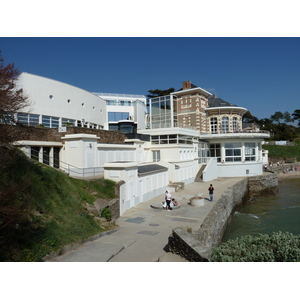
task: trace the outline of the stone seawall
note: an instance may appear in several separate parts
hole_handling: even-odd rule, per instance
[[[268,175],[254,176],[256,177],[249,178],[248,182],[249,186],[249,196],[250,198],[255,197],[266,195],[274,193],[277,193],[278,189],[278,175],[275,173],[269,173]]]
[[[230,222],[235,209],[243,204],[243,202],[249,199],[249,194],[256,195],[256,196],[277,187],[278,183],[278,179],[276,174],[271,173],[263,176],[245,178],[228,188],[211,210],[203,222],[198,231],[194,232],[189,228],[180,227],[174,228],[169,239],[169,251],[181,256],[192,262],[200,262],[209,261],[212,248],[217,246],[221,243],[225,230]]]

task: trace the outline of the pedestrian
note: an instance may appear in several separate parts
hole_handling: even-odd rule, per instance
[[[170,204],[172,199],[172,197],[169,190],[168,192],[167,190],[166,197],[166,208],[167,210],[171,210]]]
[[[212,184],[211,183],[208,189],[209,193],[210,200],[209,198],[210,203],[211,201],[212,203],[213,199],[214,188]]]

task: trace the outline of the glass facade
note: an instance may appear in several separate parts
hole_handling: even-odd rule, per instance
[[[172,118],[171,103],[170,96],[161,96],[163,97],[159,97],[150,99],[151,119],[151,127],[154,128],[167,128],[172,127]]]

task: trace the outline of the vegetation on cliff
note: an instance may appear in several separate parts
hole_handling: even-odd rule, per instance
[[[269,152],[268,157],[269,155],[269,160],[275,159],[280,160],[284,159],[287,162],[292,162],[291,160],[296,159],[299,163],[300,159],[300,145],[298,144],[294,146],[274,145],[265,145],[267,144],[263,145],[263,149],[268,150]],[[274,164],[277,161],[273,161]]]
[[[114,198],[114,182],[107,180],[100,180],[87,181],[71,178],[61,172],[34,162],[25,157],[21,152],[11,146],[3,146],[0,151],[0,261],[41,261],[44,256],[52,251],[58,250],[65,245],[83,240],[98,233],[109,229],[101,225],[101,221],[94,217],[86,208],[87,203],[92,205],[97,198],[110,199]]]
[[[215,262],[300,262],[300,236],[289,233],[276,232],[271,235],[261,234],[258,236],[254,236],[248,235],[234,240],[230,240],[218,247],[212,249],[212,255],[210,261]]]

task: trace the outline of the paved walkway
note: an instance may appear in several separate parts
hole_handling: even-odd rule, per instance
[[[158,204],[165,200],[163,195],[152,199],[126,211],[116,222],[119,227],[117,231],[109,235],[106,235],[92,242],[88,242],[80,247],[54,259],[53,261],[64,262],[155,262],[184,262],[184,259],[172,253],[168,252],[168,239],[174,227],[185,226],[190,227],[194,230],[198,230],[203,221],[211,209],[226,189],[242,179],[241,177],[238,178],[221,178],[208,182],[195,182],[188,185],[182,190],[171,194],[180,203],[180,208],[169,211],[152,208],[150,205]],[[189,205],[189,198],[203,192],[203,197],[205,197],[204,206],[197,207]],[[208,201],[208,187],[211,182],[215,188],[214,199],[213,203]]]

